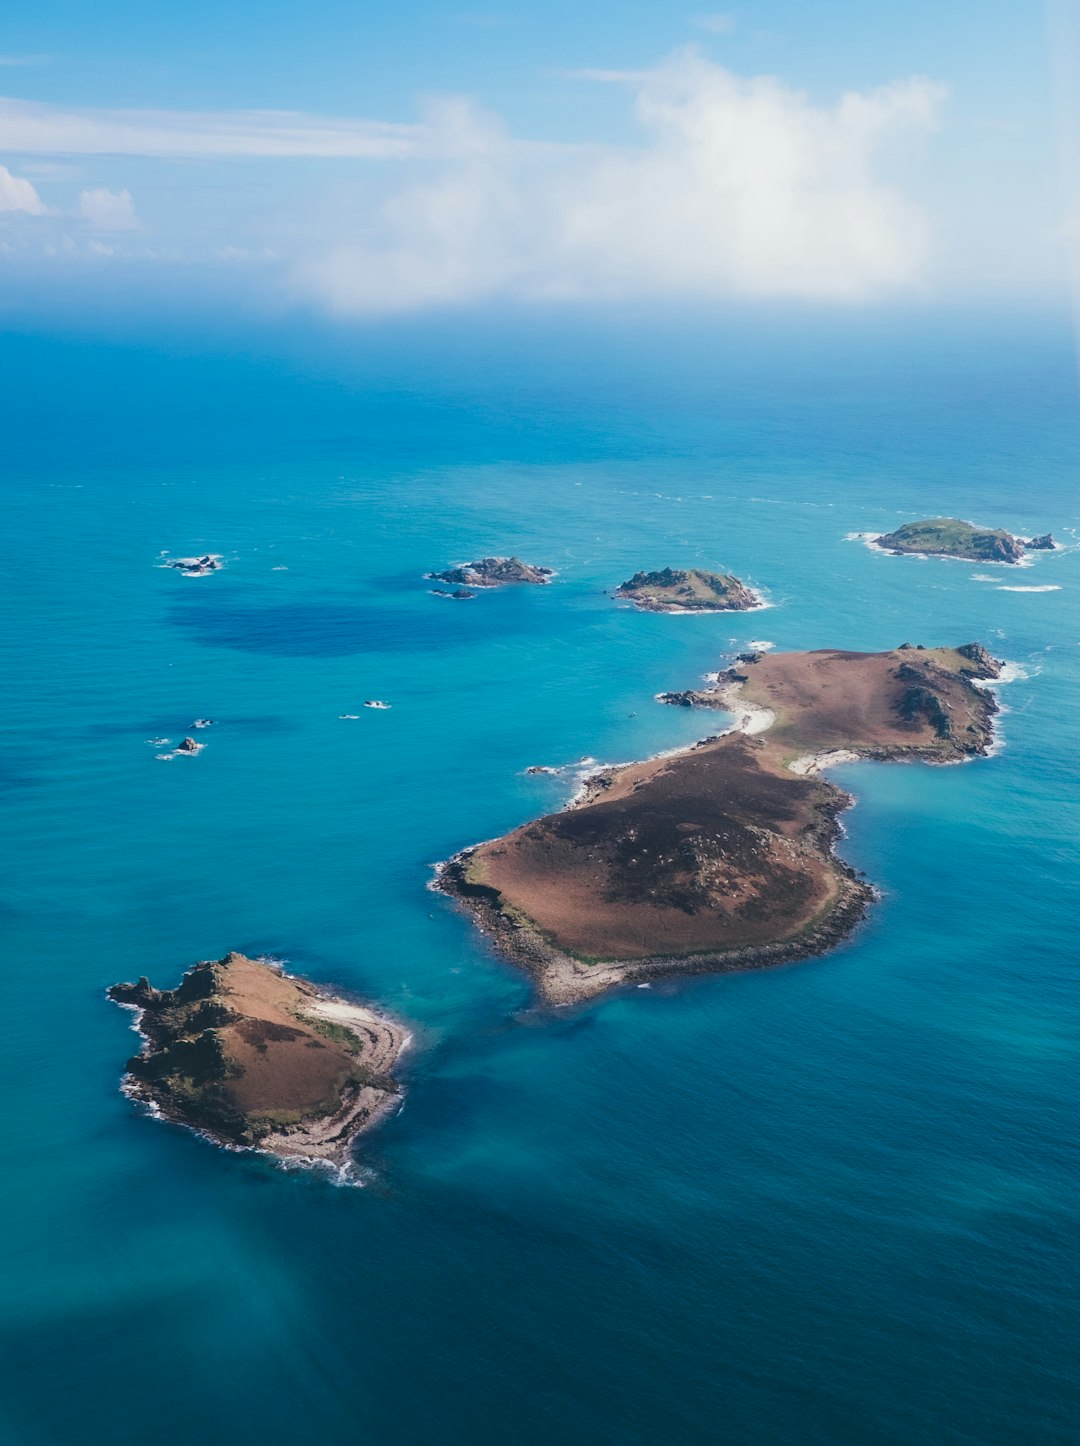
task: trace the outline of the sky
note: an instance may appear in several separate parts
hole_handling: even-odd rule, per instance
[[[902,6],[842,0],[777,0],[725,10],[681,9],[669,0],[552,0],[469,6],[441,0],[400,0],[396,6],[341,0],[190,1],[170,8],[126,0],[9,0],[0,25],[0,302],[28,296],[60,308],[103,289],[122,300],[216,292],[273,308],[312,309],[347,319],[509,303],[530,306],[787,302],[851,308],[881,302],[1038,301],[1062,296],[1077,238],[1075,88],[1080,1],[910,0]]]

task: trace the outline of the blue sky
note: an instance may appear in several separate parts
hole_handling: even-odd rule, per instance
[[[1043,297],[1059,292],[1066,272],[1069,195],[1071,72],[1068,25],[1076,0],[1052,0],[1051,13],[1025,0],[883,5],[825,0],[811,7],[786,0],[721,11],[629,0],[549,0],[543,5],[276,3],[194,0],[181,8],[102,0],[98,4],[12,1],[0,31],[0,291],[78,292],[79,286],[197,291],[211,277],[234,276],[237,292],[351,316],[502,301],[570,305],[580,301],[786,299],[852,306],[887,298]]]

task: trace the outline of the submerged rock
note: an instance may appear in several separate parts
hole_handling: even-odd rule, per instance
[[[181,572],[184,576],[200,576],[215,572],[223,567],[223,561],[220,554],[207,554],[197,557],[178,558],[169,560],[166,565]]]

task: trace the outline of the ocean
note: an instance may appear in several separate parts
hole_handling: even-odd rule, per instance
[[[15,1446],[251,1446],[298,1441],[347,1446],[655,1446],[1048,1446],[1079,1441],[1077,1267],[1080,843],[1080,529],[1078,375],[1070,330],[1055,317],[911,311],[906,314],[447,317],[349,329],[312,322],[170,324],[107,334],[21,326],[0,340],[6,410],[3,480],[9,546],[2,594],[3,1008],[0,1017],[6,1188],[0,1201],[0,1439]],[[429,882],[435,862],[567,800],[581,760],[637,759],[714,731],[716,717],[657,705],[656,692],[689,687],[750,643],[866,649],[979,640],[1013,664],[995,756],[953,768],[855,763],[832,775],[855,795],[842,850],[882,891],[868,922],[834,954],[784,969],[631,988],[579,1010],[550,1013]],[[141,974],[170,987],[191,963],[232,949],[263,954],[411,1021],[404,1109],[359,1148],[352,1183],[226,1151],[139,1112],[117,1088],[136,1039],[105,987]],[[1021,569],[883,556],[851,536],[942,513],[1066,543]],[[638,569],[671,565],[729,569],[768,594],[770,610],[724,617],[644,615],[614,604],[607,591]],[[431,596],[423,572],[474,556],[513,553],[558,570],[550,587],[499,590],[462,604]],[[224,555],[220,574],[188,579],[161,566],[162,553]],[[215,719],[198,758],[158,759],[198,716]]]

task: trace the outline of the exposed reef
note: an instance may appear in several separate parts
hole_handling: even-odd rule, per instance
[[[649,572],[639,571],[613,591],[614,596],[632,601],[642,610],[660,612],[717,611],[749,610],[761,605],[761,598],[733,575],[720,574],[700,569],[664,569]]]
[[[146,978],[113,986],[107,993],[113,1001],[137,1009],[144,1050],[128,1061],[124,1091],[167,1118],[197,1130],[223,1146],[257,1148],[283,1158],[345,1162],[354,1139],[399,1105],[400,1087],[391,1073],[408,1037],[400,1025],[366,1007],[337,998],[269,963],[235,953],[191,967],[175,990],[155,990]]]
[[[426,575],[431,580],[450,584],[462,589],[487,588],[511,584],[546,584],[554,574],[552,569],[526,563],[515,556],[507,557],[489,557],[456,566],[440,572],[432,572]],[[450,594],[458,598],[462,594]]]
[[[737,731],[710,738],[679,754],[599,771],[571,806],[455,856],[439,872],[435,886],[463,904],[506,956],[532,973],[544,1000],[562,1005],[594,996],[615,985],[664,975],[763,967],[823,953],[848,935],[873,898],[872,888],[837,856],[838,819],[851,798],[819,774],[831,762],[857,758],[958,762],[990,751],[996,700],[978,681],[996,678],[1002,666],[978,643],[958,649],[903,647],[878,654],[830,650],[785,654],[744,654],[709,690],[666,696],[666,701],[724,707],[738,714]]]
[[[1025,541],[1001,529],[980,529],[963,520],[938,518],[913,522],[873,539],[873,545],[890,553],[953,557],[973,561],[1017,564],[1023,560],[1026,548],[1052,551],[1056,546],[1051,533]]]
[[[197,557],[189,557],[172,559],[166,562],[165,566],[179,571],[185,576],[192,577],[208,575],[221,569],[224,565],[222,557],[216,554],[207,554]]]

